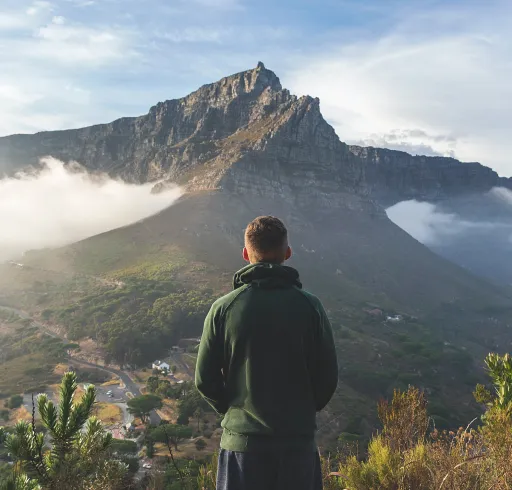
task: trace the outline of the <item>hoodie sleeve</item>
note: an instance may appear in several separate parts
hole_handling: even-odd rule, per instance
[[[224,379],[222,372],[224,345],[221,333],[223,330],[221,323],[220,309],[214,304],[210,310],[205,320],[203,332],[199,348],[195,374],[195,383],[199,392],[203,397],[212,407],[216,412],[222,415],[226,413],[227,407]]]
[[[313,367],[313,376],[312,383],[315,396],[316,410],[320,411],[328,404],[336,389],[338,381],[338,369],[337,358],[332,329],[326,313],[320,301],[317,302],[316,309],[318,314],[319,322],[314,348],[315,352],[314,354],[315,364]]]

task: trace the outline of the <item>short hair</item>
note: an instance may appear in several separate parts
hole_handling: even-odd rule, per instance
[[[245,241],[255,260],[260,261],[270,260],[272,261],[283,262],[285,258],[286,250],[288,246],[288,232],[283,222],[278,218],[271,216],[259,216],[249,223],[245,231]]]

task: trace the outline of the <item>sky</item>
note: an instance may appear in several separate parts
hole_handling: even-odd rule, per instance
[[[512,176],[511,144],[512,114],[512,2],[506,0],[160,0],[0,0],[0,135],[79,127],[146,113],[156,102],[183,96],[204,84],[255,66],[259,60],[279,75],[283,85],[298,95],[319,96],[323,115],[335,128],[342,141],[404,150],[417,154],[454,156],[465,161],[479,161],[506,176]]]

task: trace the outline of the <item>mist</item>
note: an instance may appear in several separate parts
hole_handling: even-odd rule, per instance
[[[437,204],[414,200],[410,200],[397,203],[386,210],[388,217],[397,225],[417,240],[428,246],[436,246],[449,244],[469,232],[476,233],[488,233],[508,231],[512,234],[512,224],[502,217],[474,217],[466,213],[463,218],[460,214],[443,211]],[[505,188],[493,188],[487,196],[498,205],[508,208],[512,206],[512,192]]]
[[[182,190],[176,186],[158,193],[151,193],[154,183],[139,185],[130,184],[102,175],[90,175],[74,161],[65,166],[64,162],[49,157],[41,159],[42,169],[37,172],[22,172],[11,178],[0,179],[0,260],[6,260],[18,257],[27,250],[61,246],[104,232],[130,224],[155,214],[173,204],[182,194]]]

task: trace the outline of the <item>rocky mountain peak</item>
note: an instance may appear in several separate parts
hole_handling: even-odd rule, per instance
[[[443,199],[455,193],[480,192],[497,185],[512,187],[510,180],[500,178],[491,170],[478,164],[463,164],[453,159],[416,157],[400,152],[371,148],[349,147],[340,141],[334,130],[322,117],[319,99],[308,96],[297,97],[282,87],[276,74],[259,61],[256,67],[203,86],[185,97],[157,103],[146,115],[119,119],[113,122],[75,130],[44,132],[33,135],[17,135],[0,138],[0,172],[12,173],[21,167],[37,164],[39,158],[49,154],[66,162],[75,160],[92,170],[100,170],[132,182],[148,182],[166,179],[188,185],[190,189],[215,189],[222,187],[233,191],[254,192],[264,195],[294,192],[302,199],[305,193],[324,194],[325,199],[334,192],[347,192],[364,196],[385,205],[405,199]]]
[[[262,62],[259,62],[256,68],[237,73],[210,84],[206,84],[182,100],[193,103],[200,100],[207,101],[210,105],[215,106],[223,105],[232,100],[244,96],[249,96],[256,98],[266,91],[279,92],[283,90],[279,79],[273,71],[267,69]]]

